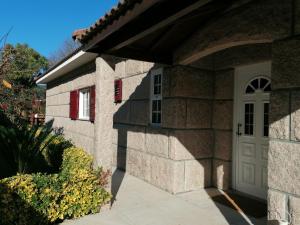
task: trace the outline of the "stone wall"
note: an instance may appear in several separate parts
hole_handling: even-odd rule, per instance
[[[274,40],[283,38],[290,33],[291,25],[293,22],[293,17],[292,8],[293,0],[262,0],[256,1],[249,1],[249,3],[228,11],[217,19],[213,18],[212,20],[207,22],[205,26],[195,32],[187,41],[177,48],[174,54],[174,59],[177,63],[186,65],[191,63],[200,58],[231,47],[257,43],[270,43]]]
[[[89,121],[77,120],[74,121],[69,118],[70,98],[70,91],[94,85],[95,83],[95,70],[96,72],[95,62],[91,62],[65,75],[58,80],[52,82],[47,85],[46,98],[46,121],[54,118],[54,127],[59,128],[63,128],[64,135],[67,139],[71,139],[76,145],[83,148],[90,153],[93,153],[94,147],[94,124]]]
[[[234,67],[254,63],[270,60],[271,56],[271,44],[256,44],[235,47],[219,52],[201,59],[188,66],[164,66],[163,81],[162,122],[161,127],[151,127],[150,122],[149,110],[150,82],[150,72],[151,66],[156,67],[160,66],[136,61],[129,60],[116,64],[116,78],[123,79],[123,102],[115,105],[114,124],[115,131],[114,140],[114,165],[148,182],[174,193],[184,192],[212,186],[222,189],[227,189],[231,187],[232,167],[233,110],[234,80]]]
[[[232,160],[233,142],[232,144],[233,136],[233,117],[234,87],[234,68],[239,66],[258,63],[271,60],[271,54],[272,44],[267,43],[265,44],[255,44],[238,46],[223,50],[200,59],[191,64],[191,66],[204,69],[208,69],[214,72],[215,79],[214,82],[213,108],[212,113],[212,125],[214,140],[214,144],[212,162],[212,186],[222,189],[227,189],[231,187],[232,181]]]
[[[150,92],[150,68],[161,66],[148,63],[128,60],[116,64],[116,78],[123,79],[123,102],[115,106],[114,125],[115,130],[114,141],[115,148],[114,165],[154,185],[173,193],[183,192],[211,186],[211,177],[213,142],[212,117],[214,74],[209,71],[197,69],[190,67],[164,67],[163,82],[162,123],[161,127],[154,127],[150,125],[150,104],[149,100]]]
[[[268,176],[269,194],[268,198],[269,204],[269,220],[282,219],[288,219],[290,214],[292,219],[291,224],[300,224],[300,141],[299,143],[300,132],[299,128],[300,120],[299,114],[300,110],[300,54],[300,40],[292,38],[275,41],[273,45],[272,84],[270,123],[270,134],[271,138],[270,143],[268,165]]]

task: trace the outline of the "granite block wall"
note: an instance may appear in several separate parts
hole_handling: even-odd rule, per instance
[[[46,122],[54,118],[54,128],[63,128],[63,132],[66,138],[72,140],[74,144],[85,149],[89,153],[93,154],[94,148],[94,124],[89,121],[78,120],[74,121],[69,118],[70,98],[70,91],[82,88],[91,86],[95,84],[95,80],[96,66],[95,62],[91,62],[65,75],[58,80],[53,81],[47,85],[46,98]]]

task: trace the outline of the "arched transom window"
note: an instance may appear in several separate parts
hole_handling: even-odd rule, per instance
[[[269,78],[263,77],[258,77],[260,78],[256,78],[250,81],[246,87],[245,93],[247,94],[251,94],[257,92],[255,91],[259,90],[263,92],[271,92],[271,82]]]

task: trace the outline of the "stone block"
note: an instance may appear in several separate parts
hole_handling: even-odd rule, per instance
[[[114,128],[112,133],[112,137],[113,143],[119,145],[117,146],[127,147],[128,143],[128,137],[127,139],[128,133],[129,128],[130,130],[130,126],[128,125],[114,124],[113,128]],[[135,127],[131,128],[134,129],[134,128]]]
[[[114,127],[113,136],[112,140],[117,140],[117,144],[122,147],[134,149],[142,151],[145,150],[145,128],[143,127],[137,126],[125,125],[115,124]]]
[[[224,70],[218,71],[216,72],[215,83],[215,99],[233,99],[234,87],[234,70],[232,69],[228,69],[230,70]]]
[[[163,99],[162,108],[162,127],[169,128],[185,128],[186,126],[186,100],[184,99]]]
[[[130,148],[143,151],[145,150],[145,128],[143,127],[127,127],[129,128],[127,131],[127,147]]]
[[[182,161],[175,161],[159,157],[153,156],[151,158],[151,178],[150,183],[163,189],[172,193],[176,193],[185,191],[184,190],[184,162]]]
[[[289,93],[284,91],[275,91],[271,93],[270,104],[270,122],[269,120],[270,126],[270,135],[268,135],[272,138],[283,139],[288,139],[289,137],[289,122],[290,118],[289,111]]]
[[[64,134],[66,139],[70,139],[74,145],[83,149],[88,153],[92,155],[93,155],[94,151],[94,139],[90,137],[86,136],[70,131],[65,131]]]
[[[300,65],[299,67],[300,61],[300,50],[299,46],[300,44],[300,40],[292,39],[288,39],[290,40],[285,40],[274,42],[273,46],[272,67],[272,86],[273,90],[281,88],[293,88],[300,87]]]
[[[233,101],[216,101],[214,102],[213,117],[213,128],[218,129],[225,129],[230,130],[232,129],[233,121]]]
[[[300,195],[300,150],[299,152],[300,145],[299,143],[291,142],[285,142],[273,140],[270,140],[268,158],[268,184],[269,188],[296,195]]]
[[[130,122],[131,124],[142,125],[148,125],[150,120],[149,114],[150,109],[149,108],[149,101],[147,100],[134,100],[130,101]]]
[[[70,109],[69,105],[54,105],[50,106],[47,106],[47,114],[51,116],[58,117],[70,118],[69,117],[69,109]]]
[[[213,186],[219,189],[226,190],[227,190],[230,188],[231,184],[231,162],[220,160],[214,159],[213,162]]]
[[[289,199],[289,206],[290,212],[289,212],[291,216],[291,221],[290,225],[296,225],[300,224],[300,198],[292,196],[290,196]]]
[[[219,51],[214,54],[214,65],[216,70],[222,70],[230,68],[232,68],[243,65],[247,65],[267,61],[272,59],[272,44],[270,43],[264,43],[260,44],[252,44],[232,47]]]
[[[140,74],[142,75],[137,75],[129,77],[122,79],[123,80],[123,84],[122,88],[123,88],[122,100],[125,101],[129,99],[133,99],[131,100],[138,99],[149,99],[150,93],[150,74]]]
[[[112,165],[117,168],[121,170],[127,171],[126,170],[127,153],[126,148],[119,146],[115,144],[113,144],[113,160]]]
[[[232,158],[232,141],[233,135],[231,131],[226,131],[216,130],[215,133],[215,142],[214,153],[214,157],[218,159],[229,160],[233,159]]]
[[[91,86],[95,84],[95,73],[91,73],[87,74],[82,75],[84,76],[79,76],[74,79],[71,83],[71,87],[67,84],[71,82],[69,82],[64,85],[61,86],[61,92],[65,92],[77,89],[80,89],[85,88]]]
[[[151,128],[147,128],[146,131],[146,151],[154,155],[165,157],[167,158],[169,155],[169,130]]]
[[[168,67],[164,69],[163,88],[163,97],[183,97],[204,98],[213,98],[213,93],[214,73],[210,71],[197,69],[196,68],[180,66],[176,66],[172,67]]]
[[[300,91],[293,91],[291,97],[291,139],[295,141],[300,141]]]
[[[185,161],[185,191],[189,191],[203,189],[203,188],[211,186],[211,159],[205,159],[203,160],[193,160]]]
[[[148,73],[155,65],[154,63],[150,62],[143,62],[143,71],[144,73]]]
[[[213,132],[209,130],[176,130],[170,132],[170,158],[176,160],[199,159],[204,158],[208,158],[213,156]]]
[[[295,6],[295,19],[296,17],[295,24],[295,34],[299,35],[300,33],[300,18],[299,20],[300,16],[300,1],[298,0],[296,0],[295,3],[296,3]]]
[[[114,123],[130,123],[130,102],[128,101],[123,101],[122,103],[118,103],[114,105],[114,112],[113,119]]]
[[[287,211],[286,204],[286,198],[285,194],[271,190],[268,190],[268,220],[285,220],[286,218],[286,209]]]
[[[143,72],[143,63],[142,61],[132,60],[126,60],[125,69],[125,76],[129,76],[138,74],[142,74]]]
[[[148,153],[138,151],[131,149],[127,149],[127,157],[126,155],[127,160],[126,167],[126,171],[132,175],[149,182],[150,181],[151,171],[151,155],[147,154]]]
[[[125,60],[122,61],[115,64],[115,77],[116,79],[125,77],[125,64],[126,64]]]
[[[291,0],[284,1],[278,0],[265,0],[267,1],[252,2],[243,9],[238,12],[234,10],[219,18],[209,23],[195,31],[174,53],[174,62],[177,64],[188,64],[195,61],[200,58],[204,57],[218,51],[235,46],[240,43],[240,45],[262,41],[270,41],[287,37],[290,35],[290,31],[292,20]]]
[[[188,99],[187,102],[187,117],[186,128],[211,128],[212,122],[212,113],[213,101],[211,100],[206,100]]]
[[[212,54],[213,55],[209,55],[198,60],[192,63],[191,66],[194,67],[201,69],[208,70],[212,70],[210,71],[214,70],[214,55]]]
[[[68,126],[67,129],[82,135],[90,137],[94,137],[94,123],[92,123],[89,121],[79,120],[73,121],[69,120]]]

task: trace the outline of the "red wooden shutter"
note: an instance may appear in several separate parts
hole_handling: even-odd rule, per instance
[[[70,117],[72,120],[76,120],[78,118],[78,114],[79,102],[78,90],[75,90],[70,92]]]
[[[90,89],[90,121],[93,122],[95,121],[95,113],[96,99],[95,86],[92,86]]]
[[[122,102],[122,80],[120,79],[116,80],[115,81],[115,103],[118,103]]]

